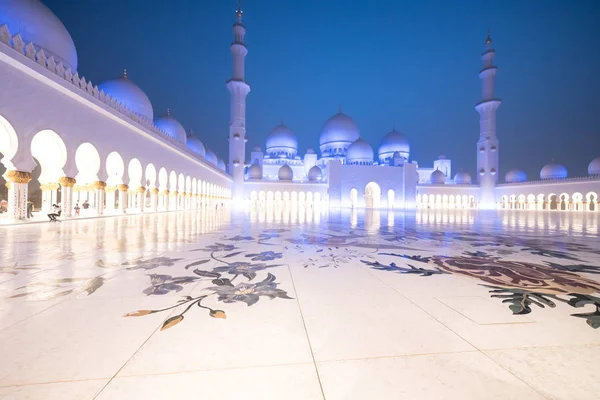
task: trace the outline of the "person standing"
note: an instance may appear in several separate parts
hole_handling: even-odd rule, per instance
[[[34,206],[33,202],[29,201],[27,201],[27,217],[28,219],[33,218],[33,212]]]
[[[80,214],[80,207],[77,201],[76,204],[74,208],[75,212],[75,215],[77,218]]]

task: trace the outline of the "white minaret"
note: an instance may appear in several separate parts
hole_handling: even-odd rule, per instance
[[[250,90],[250,86],[245,80],[245,57],[248,51],[244,43],[245,29],[242,23],[242,13],[240,1],[238,0],[238,7],[236,13],[236,22],[233,26],[234,40],[230,47],[233,60],[233,77],[227,81],[226,85],[231,95],[231,111],[229,127],[229,172],[233,178],[233,190],[232,197],[235,202],[234,204],[239,204],[244,198],[244,178],[245,156],[246,130],[246,97]]]
[[[478,76],[482,81],[482,100],[474,106],[480,117],[480,135],[477,145],[477,157],[478,179],[480,190],[479,207],[483,209],[492,209],[496,208],[495,196],[495,187],[498,178],[499,142],[496,135],[496,111],[501,104],[501,100],[495,97],[494,89],[495,77],[498,68],[493,63],[495,51],[492,47],[492,42],[489,32],[485,43],[485,50],[482,55],[483,67]]]

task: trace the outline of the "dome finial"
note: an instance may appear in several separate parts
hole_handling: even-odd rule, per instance
[[[170,116],[170,110],[168,107],[166,110],[166,116]]]
[[[241,22],[241,19],[243,12],[241,8],[241,0],[238,0],[238,5],[236,11],[236,15],[239,21],[240,20]]]
[[[125,79],[129,78],[127,76],[127,69],[124,69],[123,72],[123,78]]]
[[[488,28],[487,38],[486,39],[485,44],[488,46],[492,44],[492,40],[490,34],[491,36],[491,30],[492,29]]]
[[[338,113],[342,113],[342,107],[341,102],[338,107]]]

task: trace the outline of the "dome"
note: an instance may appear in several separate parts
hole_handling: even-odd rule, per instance
[[[600,175],[600,157],[596,157],[595,159],[591,161],[588,167],[588,174],[591,175]]]
[[[159,118],[154,121],[155,126],[162,130],[169,136],[177,141],[182,143],[186,143],[187,137],[186,132],[183,126],[174,118],[170,114],[168,109],[165,116]]]
[[[262,177],[262,172],[261,167],[257,164],[253,164],[248,170],[247,174],[249,179],[261,179]]]
[[[20,34],[25,44],[32,42],[36,50],[43,49],[47,57],[53,56],[57,63],[61,62],[66,68],[70,68],[74,73],[77,69],[78,63],[76,48],[70,34],[55,14],[47,7],[38,0],[1,0],[0,5],[0,26],[6,24],[12,36]]]
[[[293,171],[289,165],[284,165],[279,169],[278,173],[278,177],[280,181],[291,181],[293,178]]]
[[[253,148],[253,152],[261,152],[261,147],[259,145],[255,145]]]
[[[524,170],[515,169],[508,171],[505,175],[505,182],[507,183],[524,182],[527,180],[527,175]]]
[[[473,183],[472,182],[472,180],[471,175],[464,171],[459,171],[461,172],[456,173],[454,179],[454,183],[457,184],[461,184],[465,185]]]
[[[394,129],[386,135],[382,140],[379,146],[378,155],[380,162],[384,162],[392,158],[395,152],[399,152],[404,159],[408,161],[410,150],[410,146],[407,138],[401,133]]]
[[[313,148],[308,148],[306,152],[306,154],[315,154],[315,152]]]
[[[436,170],[431,173],[430,178],[430,183],[433,184],[444,184],[446,179],[446,177],[444,173],[439,170]]]
[[[294,158],[297,153],[298,142],[294,133],[286,126],[282,123],[273,129],[266,139],[266,153],[273,157],[279,157],[283,156],[287,158]]]
[[[203,143],[197,138],[193,136],[189,136],[187,139],[186,146],[193,152],[201,156],[201,157],[205,157],[206,155],[206,149]]]
[[[217,166],[218,160],[216,155],[211,149],[207,148],[206,147],[206,152],[205,156],[206,160],[215,166]]]
[[[563,179],[567,178],[568,173],[566,168],[563,165],[552,162],[552,163],[548,164],[541,169],[540,174],[540,178],[543,180],[548,180]]]
[[[308,172],[308,177],[309,181],[313,182],[317,182],[321,180],[322,178],[322,173],[321,169],[317,166],[316,165],[312,167],[311,167],[309,171]]]
[[[104,91],[104,93],[109,95],[122,103],[133,112],[152,120],[154,115],[152,105],[148,97],[137,85],[127,78],[126,74],[122,78],[111,80],[101,83],[98,87],[99,91]]]
[[[346,158],[348,164],[373,164],[373,159],[374,153],[373,149],[366,141],[361,138],[359,138],[348,147],[347,152]]]
[[[217,162],[217,168],[223,171],[226,171],[226,166],[224,162],[224,161],[219,159]]]
[[[320,149],[323,156],[341,156],[345,155],[347,148],[360,137],[360,132],[356,123],[347,115],[340,111],[328,119],[323,126],[320,135]]]

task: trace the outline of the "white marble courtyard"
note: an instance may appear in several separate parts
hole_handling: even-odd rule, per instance
[[[227,210],[202,210],[31,224],[0,228],[0,399],[9,399],[297,399],[301,400],[392,399],[597,399],[600,392],[600,242],[598,213],[494,212],[486,214],[465,210],[426,210],[409,213],[365,212],[258,212],[231,216]]]

